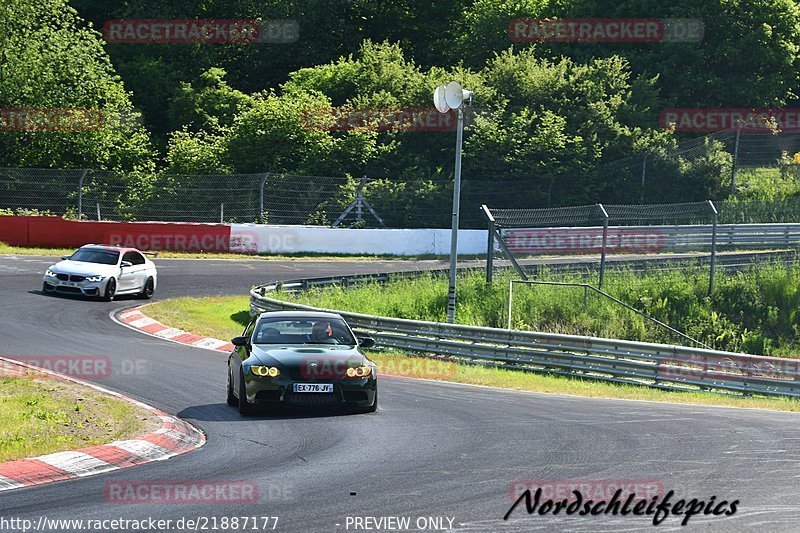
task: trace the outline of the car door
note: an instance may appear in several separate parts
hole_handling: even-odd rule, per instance
[[[119,286],[119,291],[134,291],[143,288],[147,275],[146,262],[144,257],[139,253],[135,251],[128,251],[123,256],[122,261],[131,263],[131,266],[121,267],[121,272]]]
[[[250,356],[250,346],[248,342],[248,345],[242,346],[235,346],[233,356],[231,357],[231,361],[234,381],[237,387],[239,386],[240,372],[242,362]],[[249,339],[253,336],[252,335],[257,319],[257,317],[253,317],[241,335]]]

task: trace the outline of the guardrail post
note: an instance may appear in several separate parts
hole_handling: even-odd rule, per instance
[[[485,204],[481,205],[481,209],[487,219],[488,223],[487,257],[486,262],[486,284],[491,285],[493,281],[493,259],[494,243],[495,221],[488,207]]]
[[[602,289],[605,275],[606,254],[608,229],[609,221],[609,216],[602,204],[597,204],[603,217],[603,225],[602,242],[601,255],[599,279],[599,283],[598,287]]]
[[[82,220],[83,187],[84,181],[86,176],[88,172],[88,169],[83,169],[81,174],[79,178],[78,189],[78,220]]]
[[[709,288],[708,292],[709,296],[712,295],[715,275],[716,251],[718,216],[718,212],[712,201],[708,200],[709,207],[711,208],[712,214],[712,235],[711,250],[710,267]]]

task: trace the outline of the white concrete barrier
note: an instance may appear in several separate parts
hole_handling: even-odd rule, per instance
[[[306,253],[311,252],[345,254],[373,254],[407,256],[430,254],[437,255],[449,255],[451,231],[447,229],[365,229],[333,228],[314,226],[303,226],[244,224],[231,224],[230,250],[246,253]],[[486,252],[487,230],[459,230],[458,254],[480,254]]]

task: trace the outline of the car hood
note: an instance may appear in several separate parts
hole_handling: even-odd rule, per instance
[[[72,274],[88,276],[95,275],[102,275],[107,276],[119,272],[119,266],[115,265],[107,265],[101,264],[67,260],[63,260],[51,266],[50,270],[56,273]]]
[[[366,364],[366,357],[360,353],[356,347],[338,345],[334,346],[328,345],[289,345],[279,346],[263,345],[254,345],[250,356],[258,361],[257,364],[268,366],[281,366],[289,368],[298,368],[310,361],[325,362],[329,364],[345,364],[349,366],[357,366]]]

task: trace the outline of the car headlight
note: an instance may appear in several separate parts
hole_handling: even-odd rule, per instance
[[[105,276],[100,275],[96,275],[94,276],[90,276],[85,278],[85,281],[92,282],[99,282],[103,280]]]
[[[269,376],[274,378],[280,375],[280,370],[276,367],[272,367],[256,365],[250,366],[251,373],[258,376],[265,377]]]
[[[372,367],[367,365],[368,366],[351,367],[346,370],[346,376],[350,378],[361,378],[368,377],[372,371]]]
[[[56,275],[52,270],[48,269],[47,269],[45,273],[45,276],[50,277],[56,277]]]

